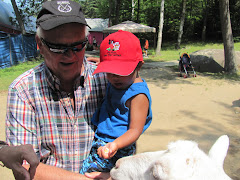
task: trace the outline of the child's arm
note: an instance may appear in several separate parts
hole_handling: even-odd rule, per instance
[[[127,107],[129,107],[130,111],[130,123],[129,130],[121,136],[112,142],[108,143],[103,147],[98,148],[98,154],[100,157],[108,159],[114,156],[118,149],[121,149],[130,145],[136,141],[138,139],[142,132],[145,124],[148,113],[149,107],[149,101],[146,95],[142,94],[140,94],[136,96],[127,101]]]

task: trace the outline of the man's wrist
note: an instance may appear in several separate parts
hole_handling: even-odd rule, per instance
[[[0,150],[4,147],[8,146],[8,144],[4,141],[0,141]]]
[[[2,141],[0,141],[0,151],[5,147],[9,145],[5,142],[3,141]],[[4,164],[0,162],[0,166],[4,167]],[[1,162],[1,158],[0,160]]]

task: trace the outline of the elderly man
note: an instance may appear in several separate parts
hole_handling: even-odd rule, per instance
[[[31,144],[41,162],[37,169],[35,179],[82,179],[86,176],[78,174],[84,159],[88,156],[94,135],[94,128],[91,122],[91,118],[96,109],[100,104],[102,99],[105,94],[106,80],[104,74],[92,75],[95,68],[94,64],[87,62],[84,56],[86,43],[87,43],[86,21],[79,4],[72,1],[48,1],[43,4],[42,9],[37,18],[37,28],[36,41],[44,58],[44,63],[26,72],[13,81],[9,88],[6,122],[7,127],[6,134],[8,143],[13,145],[26,144]],[[99,178],[105,178],[105,174],[98,173]],[[89,177],[96,178],[95,174],[90,174]],[[24,167],[28,168],[26,162]]]

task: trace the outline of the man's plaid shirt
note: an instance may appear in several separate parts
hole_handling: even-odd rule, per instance
[[[75,105],[75,109],[72,107],[70,98],[66,92],[60,91],[59,87],[60,81],[53,75],[51,73],[44,63],[26,72],[20,76],[10,85],[8,97],[6,121],[6,136],[8,143],[13,145],[28,144],[32,144],[35,151],[42,162],[50,165],[59,167],[74,172],[79,172],[82,165],[83,161],[88,155],[91,148],[92,142],[94,135],[94,128],[91,122],[91,118],[96,109],[101,103],[101,101],[105,94],[105,90],[107,81],[104,74],[97,74],[92,76],[93,71],[97,67],[85,61],[84,59],[84,65],[85,69],[83,74],[77,79],[74,87]]]

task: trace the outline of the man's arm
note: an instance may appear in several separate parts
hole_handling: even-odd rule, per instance
[[[78,173],[74,173],[57,167],[48,165],[41,163],[40,163],[37,168],[34,178],[34,180],[69,180],[87,180],[90,179],[83,175]],[[29,165],[25,165],[23,166],[27,169],[29,169]]]
[[[92,179],[107,180],[111,180],[110,173],[97,172],[87,173],[84,175],[78,173],[74,173],[63,169],[52,166],[47,165],[42,163],[40,163],[38,167],[35,175],[34,180],[69,180],[87,180]],[[27,170],[29,167],[28,165],[24,165],[24,166]]]

